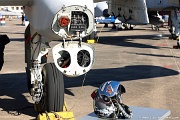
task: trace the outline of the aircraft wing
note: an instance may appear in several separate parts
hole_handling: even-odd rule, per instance
[[[166,0],[162,1],[154,0],[146,0],[147,8],[148,6],[148,11],[157,11],[168,10],[178,8],[180,8],[180,0]]]
[[[0,0],[0,6],[27,6],[32,4],[32,0]]]

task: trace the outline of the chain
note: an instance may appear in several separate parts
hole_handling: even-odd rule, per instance
[[[42,97],[43,93],[43,89],[42,78],[41,71],[41,67],[40,63],[37,62],[39,61],[34,61],[32,64],[32,73],[34,74],[31,74],[31,78],[32,82],[31,84],[33,84],[33,88],[31,89],[31,93],[33,101],[35,101],[35,102],[37,105],[40,101]]]

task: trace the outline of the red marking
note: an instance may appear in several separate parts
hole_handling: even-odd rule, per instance
[[[108,85],[106,92],[108,92],[110,95],[112,93],[112,89],[111,85]]]
[[[5,21],[5,18],[0,18],[0,21]]]
[[[96,95],[97,90],[95,90],[91,95],[92,98],[94,99]]]
[[[169,46],[165,43],[160,43],[162,44],[157,44],[157,46]]]
[[[31,35],[28,35],[28,36],[25,41],[26,41],[26,46],[28,44],[31,38]]]
[[[95,92],[94,91],[91,95],[91,96],[94,100],[95,96]]]
[[[59,22],[60,26],[64,27],[68,26],[69,22],[70,24],[70,19],[68,17],[64,16],[60,18]]]
[[[162,66],[165,68],[172,68],[172,65],[164,65],[166,66]]]

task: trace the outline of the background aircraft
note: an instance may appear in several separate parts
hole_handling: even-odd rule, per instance
[[[108,24],[113,24],[113,27],[111,28],[116,29],[116,25],[114,24],[121,24],[122,22],[113,16],[108,14],[108,1],[103,1],[101,2],[94,3],[94,10],[95,12],[94,13],[95,21],[98,25],[99,23],[101,24],[105,24],[104,28],[105,27],[108,27]]]
[[[152,0],[154,1],[150,0],[146,0],[148,9],[148,12],[150,15],[154,15],[155,11],[159,11],[159,14],[162,15],[169,15],[169,21],[168,21],[169,23],[170,31],[173,39],[179,39],[180,37],[180,12],[179,14],[180,8],[180,1],[178,0]],[[153,3],[155,4],[152,4]]]
[[[180,14],[179,10],[180,6],[180,1],[178,0],[143,0],[142,4],[137,4],[141,1],[137,0],[134,0],[132,4],[131,1],[132,0],[127,0],[126,2],[122,0],[123,1],[113,0],[109,0],[107,3],[106,1],[97,3],[95,4],[101,4],[101,6],[96,5],[96,7],[100,7],[95,9],[95,13],[98,12],[98,15],[102,15],[103,14],[106,16],[107,16],[107,10],[109,15],[115,15],[122,23],[126,23],[136,25],[142,24],[143,22],[138,23],[137,20],[139,20],[143,21],[143,15],[144,17],[144,24],[145,24],[149,23],[153,25],[158,26],[162,25],[164,21],[162,18],[162,16],[167,15],[165,16],[169,15],[169,23],[173,23],[168,25],[170,25],[170,30],[173,37],[173,39],[177,39],[180,35],[180,24],[179,26],[180,20]],[[138,14],[142,12],[142,10],[147,11],[147,14],[146,12],[143,14]],[[137,6],[134,8],[131,6],[133,5]],[[96,2],[99,1],[101,0],[96,0]],[[101,12],[102,14],[100,14],[100,10]],[[106,4],[108,4],[108,7],[107,6]],[[140,16],[137,18],[135,17]]]
[[[123,20],[125,22],[122,22],[118,19],[123,19],[118,17],[113,16],[113,13],[111,14],[108,13],[108,1],[104,1],[100,2],[94,3],[95,4],[94,8],[95,6],[95,18],[97,23],[104,23],[106,28],[110,23],[113,24],[113,27],[111,28],[116,29],[115,23],[116,24],[118,24],[118,30],[121,29],[119,30],[124,29],[134,29],[132,28],[136,25],[132,25],[128,23],[130,22],[126,22]],[[161,25],[162,25],[164,21],[163,22],[162,16],[159,15],[158,12],[157,13],[153,15],[149,15],[148,18],[149,16],[149,23],[152,24],[152,28],[154,28],[155,25],[155,29],[156,28]],[[139,24],[140,23],[136,24],[139,25]]]

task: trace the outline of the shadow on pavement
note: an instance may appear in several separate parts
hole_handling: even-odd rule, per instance
[[[119,68],[98,69],[93,69],[88,72],[86,78],[85,85],[83,86],[87,86],[88,85],[97,87],[104,82],[111,80],[123,81],[127,81],[138,80],[142,79],[147,80],[150,78],[164,77],[168,76],[177,75],[179,74],[179,72],[174,70],[158,66],[144,65],[136,65],[132,66],[127,66]],[[65,77],[65,84],[66,88],[81,86],[83,79],[84,76],[79,76],[81,77],[73,78],[69,78]]]
[[[139,80],[140,79],[148,80],[148,78],[153,78],[170,76],[179,74],[178,72],[171,69],[165,68],[159,66],[141,65],[135,65],[133,66],[127,66],[120,68],[97,69],[93,69],[88,72],[84,86],[89,86],[99,87],[99,85],[106,81],[112,80],[123,81]],[[37,115],[33,107],[33,103],[31,103],[27,100],[28,97],[32,97],[28,94],[28,91],[26,85],[26,74],[24,73],[15,73],[13,74],[1,74],[0,77],[0,97],[1,95],[0,104],[0,108],[7,112],[15,110],[16,111],[22,114],[24,114],[35,117]],[[84,78],[84,76],[79,76],[81,77],[71,78],[64,77],[65,89],[65,94],[71,95],[74,96],[74,93],[69,90],[69,88],[74,87],[78,87],[82,85],[82,82]],[[27,92],[26,96],[23,94]]]
[[[144,39],[149,41],[150,40],[154,41],[154,37],[157,37],[154,35],[134,35],[126,36],[122,36],[118,35],[120,36],[103,36],[99,38],[98,43],[101,44],[113,45],[127,47],[142,48],[148,48],[159,49],[159,47],[145,44],[139,43],[135,43],[136,39],[142,39],[144,42]],[[164,38],[167,35],[163,35]]]
[[[8,74],[1,74],[0,77],[0,108],[2,108],[2,111],[5,111],[13,116],[18,116],[16,115],[23,114],[28,115],[36,118],[37,114],[34,110],[34,106],[32,102],[31,104],[28,100],[30,96],[28,93],[26,82],[26,74],[24,73],[15,73],[11,74],[12,73]]]

